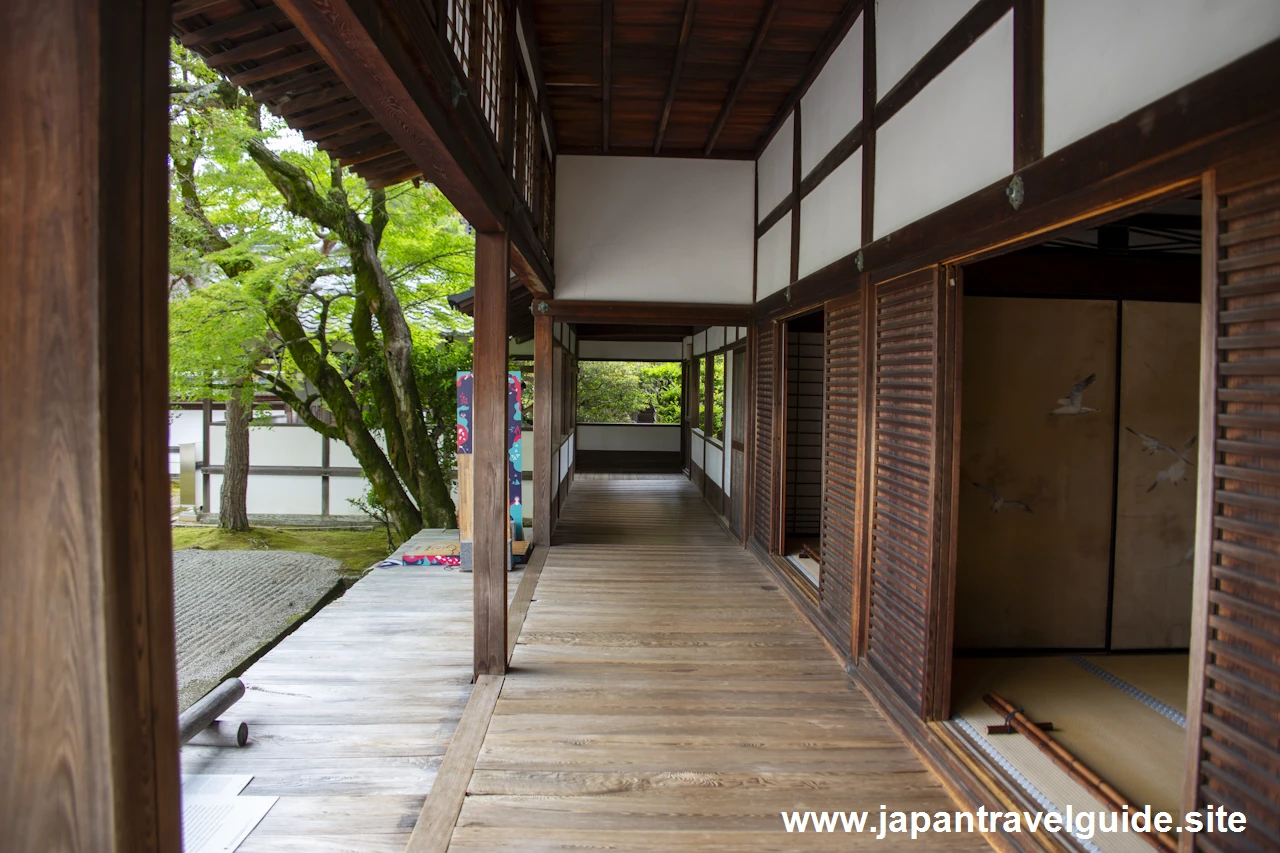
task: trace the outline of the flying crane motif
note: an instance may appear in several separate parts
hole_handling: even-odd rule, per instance
[[[1147,490],[1148,494],[1163,482],[1174,485],[1186,478],[1188,467],[1196,464],[1187,457],[1187,453],[1195,446],[1198,436],[1192,436],[1180,450],[1155,437],[1135,430],[1126,426],[1126,430],[1138,437],[1142,440],[1144,450],[1148,455],[1155,456],[1165,451],[1175,457],[1174,461],[1166,468],[1157,473],[1155,479]]]
[[[1083,393],[1096,379],[1096,373],[1088,376],[1071,387],[1068,396],[1057,400],[1058,408],[1052,411],[1052,415],[1079,415],[1098,411],[1098,409],[1083,406]]]
[[[1016,507],[1021,509],[1028,513],[1033,513],[1031,508],[1026,502],[1015,500],[1010,500],[1003,497],[993,488],[987,485],[973,481],[972,485],[988,494],[991,500],[990,506],[993,512],[998,513],[1002,508],[1009,507]]]

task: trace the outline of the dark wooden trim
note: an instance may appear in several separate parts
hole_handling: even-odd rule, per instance
[[[707,155],[703,148],[673,148],[666,146],[656,156],[664,158],[725,160],[734,161],[752,161],[756,158],[752,151],[730,150]],[[608,152],[609,156],[628,157],[655,157],[652,147],[644,146],[611,146]],[[570,155],[600,156],[606,153],[597,145],[564,145],[559,150],[559,154]]]
[[[756,303],[758,284],[758,267],[759,255],[757,242],[761,234],[757,225],[752,246],[752,304]],[[753,222],[759,223],[760,196],[759,191],[759,168],[757,162],[753,166]]]
[[[753,306],[710,303],[667,303],[572,300],[546,300],[534,302],[535,311],[541,310],[541,305],[545,304],[549,315],[559,322],[608,324],[613,323],[631,324],[638,323],[669,323],[679,325],[727,325],[744,326],[750,322]]]
[[[799,103],[825,67],[831,57],[855,22],[864,5],[863,0],[849,0],[827,35],[808,67],[799,85],[789,94],[787,99],[777,113],[756,151],[756,159],[767,148],[795,106]]]
[[[1280,135],[1280,79],[1270,71],[1280,64],[1279,39],[1020,170],[1027,196],[1019,210],[1012,209],[1005,192],[1009,181],[1005,178],[862,247],[865,269],[883,277],[936,262],[977,259],[1043,241],[1049,234],[1116,217],[1122,210],[1195,193],[1203,170],[1214,164],[1231,163],[1231,168],[1247,175],[1252,160],[1273,155],[1274,142]],[[756,319],[776,317],[804,306],[815,305],[841,292],[858,272],[854,252],[792,284],[790,304],[779,292],[756,302]],[[872,183],[864,179],[864,235],[869,234]],[[866,147],[873,161],[873,134]]]
[[[1044,0],[1014,0],[1014,137],[1015,169],[1022,169],[1043,157],[1044,40]]]
[[[801,163],[802,133],[802,105],[797,103],[795,110],[792,171],[792,185],[790,197],[792,201],[790,246],[789,283],[795,282],[799,277],[800,223],[801,197],[800,193],[802,172]]]
[[[854,128],[847,133],[799,183],[799,194],[801,199],[807,196],[827,177],[859,149],[863,140],[863,125],[860,121]]]
[[[613,57],[614,0],[601,0],[602,50],[602,82],[601,86],[602,108],[602,149],[604,153],[609,153],[611,115]]]
[[[250,475],[274,476],[350,477],[360,477],[364,475],[362,469],[358,467],[334,467],[324,464],[319,466],[250,466],[248,470]],[[224,473],[224,466],[219,464],[200,466],[200,470],[211,475],[220,475]]]
[[[575,462],[583,472],[620,473],[678,473],[683,469],[683,463],[680,451],[645,451],[575,450]]]
[[[871,507],[873,496],[872,460],[874,456],[875,395],[872,391],[876,369],[877,337],[877,301],[870,274],[864,273],[858,279],[862,302],[861,357],[859,375],[860,402],[858,474],[858,503],[857,536],[859,565],[854,567],[857,574],[852,593],[853,621],[851,628],[852,659],[859,662],[867,652],[869,642],[871,562]]]
[[[507,415],[507,300],[510,242],[506,233],[476,233],[474,326],[473,455],[473,541],[474,676],[503,674],[506,669],[507,591],[509,520],[506,441]]]
[[[876,130],[874,120],[877,86],[876,59],[876,2],[870,2],[864,6],[863,47],[863,104],[861,125],[863,129],[862,152],[861,246],[870,243],[873,238]]]
[[[770,0],[763,11],[751,43],[736,80],[731,89],[709,134],[703,153],[709,156],[714,149],[719,137],[738,98],[745,87],[755,62],[759,55],[771,25],[781,6],[781,0]]]
[[[1201,259],[1194,255],[1117,256],[1091,250],[1061,250],[1033,248],[989,258],[964,267],[964,295],[1024,297],[1107,299],[1184,302],[1200,302]]]
[[[938,341],[935,359],[936,408],[935,413],[934,515],[936,544],[929,595],[929,638],[923,713],[928,720],[944,720],[950,717],[953,654],[957,543],[958,539],[961,432],[962,319],[961,312],[963,290],[962,269],[956,265],[937,269]]]
[[[795,197],[793,192],[788,195],[756,225],[756,239],[758,240],[762,237],[787,214],[795,208]]]
[[[697,6],[697,0],[686,0],[685,8],[667,93],[664,102],[654,144],[653,155],[659,155],[679,83]]]
[[[1012,6],[1013,0],[979,0],[968,13],[919,60],[913,68],[876,103],[874,111],[874,123],[877,128],[882,126],[1006,14]]]
[[[553,164],[558,151],[557,146],[556,127],[547,96],[547,86],[544,76],[534,22],[534,15],[531,0],[513,0],[519,12],[520,21],[524,30],[525,42],[533,69],[535,82],[539,95],[540,118],[544,121],[550,138],[547,142],[550,148]]]

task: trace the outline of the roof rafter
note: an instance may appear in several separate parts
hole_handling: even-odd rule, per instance
[[[680,78],[687,50],[697,5],[697,0],[686,0],[685,9],[670,81],[654,143],[654,155],[660,152]]]
[[[762,14],[751,44],[738,76],[709,134],[704,153],[708,157],[712,152],[736,101],[745,87],[753,66],[758,57],[770,27],[781,6],[781,0],[771,0]]]

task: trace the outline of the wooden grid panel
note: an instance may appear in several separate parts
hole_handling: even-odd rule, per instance
[[[446,40],[457,58],[464,76],[469,76],[470,59],[473,46],[472,21],[472,5],[479,0],[445,0],[444,19],[444,29]]]
[[[767,551],[771,545],[774,446],[774,407],[776,378],[774,327],[771,323],[758,328],[757,337],[756,396],[755,481],[755,500],[754,537]]]
[[[862,325],[861,292],[850,298],[828,305],[826,313],[826,376],[825,437],[820,602],[824,616],[847,653],[852,649],[852,612],[855,578],[860,566],[858,539],[859,508],[857,481],[860,474],[858,462],[859,422],[861,407],[860,373],[862,360]]]
[[[496,140],[501,137],[501,103],[502,71],[505,61],[510,61],[503,55],[505,17],[502,0],[480,0],[479,17],[479,67],[475,86],[478,93],[481,110]]]
[[[513,139],[512,175],[519,195],[531,212],[536,210],[534,193],[539,151],[537,143],[539,131],[536,115],[536,102],[525,74],[521,70],[517,75],[515,95],[515,123]]]
[[[875,383],[870,558],[868,658],[915,710],[923,711],[928,640],[930,577],[934,524],[932,479],[935,443],[936,347],[936,302],[934,278],[931,269],[881,286],[875,296]]]
[[[1200,712],[1197,806],[1218,805],[1248,814],[1248,832],[1196,837],[1197,849],[1233,851],[1280,849],[1280,649],[1280,185],[1279,181],[1228,197],[1217,212],[1221,230],[1217,263],[1216,426],[1213,445],[1200,461],[1214,466],[1211,505],[1213,528],[1208,546],[1207,630],[1204,636],[1204,692]]]

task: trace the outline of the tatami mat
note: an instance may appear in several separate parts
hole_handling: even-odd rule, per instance
[[[1141,702],[1064,657],[961,659],[955,662],[954,708],[957,715],[985,733],[985,726],[1002,721],[981,699],[984,692],[995,692],[1038,721],[1050,721],[1055,725],[1052,737],[1140,807],[1150,804],[1153,809],[1179,814],[1186,731]],[[1099,804],[1020,735],[996,735],[986,738],[1056,804],[1097,809]],[[1173,706],[1165,697],[1176,690],[1162,678],[1177,669],[1159,656],[1127,656],[1110,659],[1107,670]],[[1141,672],[1141,662],[1132,659],[1141,657],[1151,663],[1152,674]],[[1087,799],[1078,805],[1075,787]],[[1185,674],[1182,700],[1177,707],[1185,708]]]
[[[1088,661],[1104,669],[1158,700],[1185,715],[1187,708],[1189,656],[1185,654],[1145,654],[1141,655],[1100,655],[1082,656]]]

